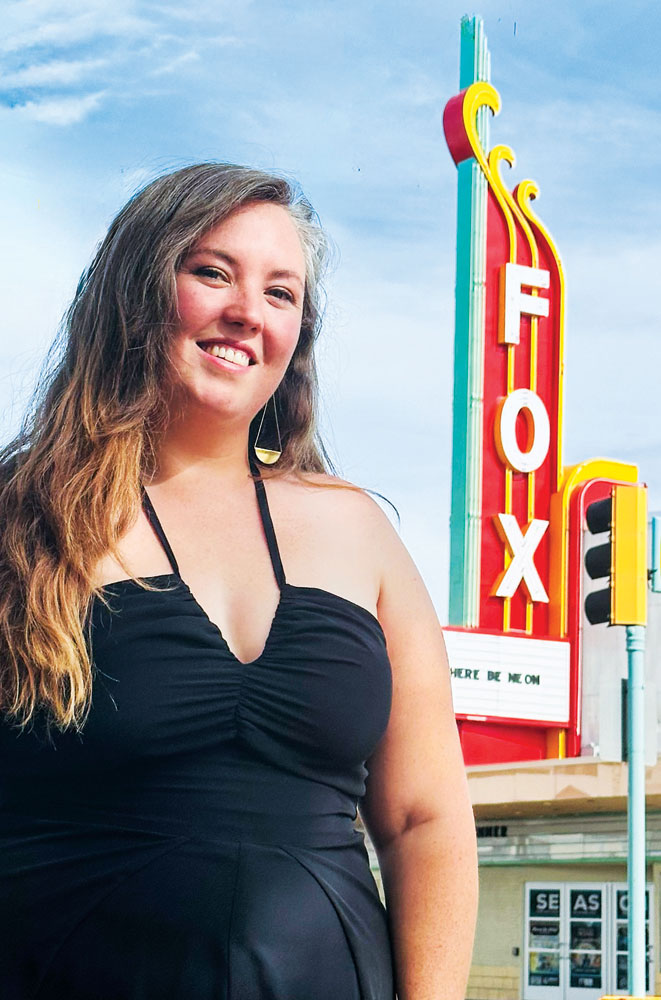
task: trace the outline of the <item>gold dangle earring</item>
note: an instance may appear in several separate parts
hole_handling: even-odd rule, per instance
[[[278,461],[282,453],[282,445],[278,420],[277,409],[274,396],[271,397],[273,405],[278,441],[278,450],[274,449],[261,448],[258,445],[259,436],[261,432],[268,403],[268,400],[264,407],[259,426],[253,447],[256,457],[264,464],[271,465]]]

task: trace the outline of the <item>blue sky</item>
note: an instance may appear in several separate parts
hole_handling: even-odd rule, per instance
[[[137,1],[22,0],[3,4],[3,36],[0,40],[0,243],[3,313],[0,336],[0,429],[5,439],[16,429],[28,392],[81,272],[115,212],[136,188],[161,171],[204,159],[223,159],[286,171],[299,179],[338,247],[324,339],[320,347],[325,432],[343,475],[387,495],[401,510],[402,534],[425,577],[442,619],[446,608],[450,470],[456,172],[443,141],[440,122],[445,101],[458,91],[459,21],[464,12],[482,14],[492,54],[492,79],[504,106],[491,128],[491,141],[511,144],[518,157],[511,184],[531,176],[542,188],[537,210],[560,246],[568,282],[565,462],[603,456],[637,462],[650,490],[650,506],[661,510],[661,429],[658,406],[661,355],[658,307],[661,215],[657,190],[661,155],[661,106],[657,59],[661,18],[654,3],[485,1],[477,11],[456,3],[327,0],[269,3],[264,0],[213,0],[203,6]]]

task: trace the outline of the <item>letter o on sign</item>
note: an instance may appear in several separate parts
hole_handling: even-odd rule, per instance
[[[506,397],[499,409],[496,419],[495,430],[496,446],[501,460],[515,471],[526,473],[533,472],[543,464],[548,452],[550,441],[550,422],[544,403],[538,395],[528,388],[516,389]],[[528,448],[524,452],[520,449],[516,435],[516,420],[521,411],[526,418],[528,426]]]

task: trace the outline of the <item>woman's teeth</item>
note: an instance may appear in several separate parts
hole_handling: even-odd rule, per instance
[[[246,353],[240,350],[215,344],[209,345],[202,345],[202,349],[207,353],[234,363],[243,367],[247,367],[250,363],[250,358]]]

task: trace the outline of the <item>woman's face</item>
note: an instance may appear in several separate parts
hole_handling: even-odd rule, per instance
[[[188,406],[206,411],[212,420],[214,416],[247,425],[272,394],[285,373],[299,338],[305,287],[305,262],[299,236],[288,212],[279,205],[257,201],[241,208],[206,233],[186,257],[176,277],[179,323],[171,350],[173,366],[172,383],[178,397]]]

